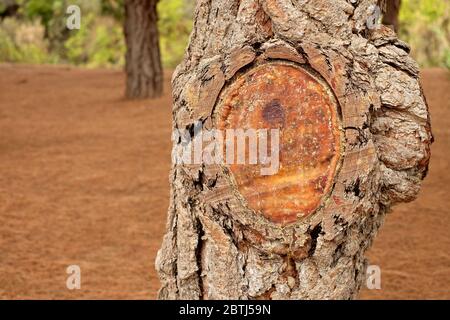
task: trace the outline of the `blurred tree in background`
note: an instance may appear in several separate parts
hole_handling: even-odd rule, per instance
[[[35,63],[66,63],[96,67],[109,67],[124,66],[126,48],[122,30],[124,14],[124,0],[0,0],[0,61]],[[424,67],[437,66],[450,68],[450,0],[401,0],[399,35],[402,39],[411,45],[414,58]],[[160,0],[158,6],[161,58],[165,67],[173,68],[181,61],[192,29],[192,22],[195,0]],[[69,31],[65,27],[65,8],[70,4],[78,4],[82,9],[82,29]]]
[[[156,98],[161,96],[163,92],[163,68],[161,62],[160,54],[157,7],[158,0],[125,0],[124,34],[127,48],[125,69],[127,77],[126,88],[126,94],[127,98]]]

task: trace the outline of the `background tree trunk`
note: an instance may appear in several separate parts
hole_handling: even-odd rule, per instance
[[[418,66],[408,55],[410,47],[397,39],[393,31],[385,26],[370,30],[367,26],[374,0],[347,1],[339,0],[292,1],[288,0],[199,0],[196,9],[195,26],[184,62],[178,67],[173,79],[173,129],[186,129],[193,137],[195,123],[200,120],[206,129],[233,124],[234,119],[259,119],[259,102],[269,97],[273,99],[262,112],[264,120],[280,126],[283,136],[297,129],[298,143],[281,148],[282,164],[287,165],[285,156],[290,148],[305,147],[299,158],[291,159],[301,171],[309,168],[302,159],[308,159],[308,165],[330,173],[307,182],[283,173],[266,183],[267,190],[255,187],[260,178],[247,172],[241,173],[232,166],[190,165],[174,164],[171,174],[171,200],[166,233],[156,263],[162,286],[158,297],[162,299],[348,299],[356,297],[366,275],[367,262],[364,257],[392,204],[413,200],[418,194],[421,180],[426,176],[432,139],[427,106],[420,87]],[[289,194],[287,190],[296,190],[298,184],[313,195],[319,192],[321,202],[293,216],[287,210],[303,198],[304,193]],[[261,201],[254,201],[241,179],[246,175],[255,178],[251,185]],[[321,165],[332,158],[338,160],[336,170],[320,169]],[[328,107],[307,115],[304,105]],[[281,181],[290,181],[284,188],[277,183]],[[280,204],[278,212],[269,204]],[[298,90],[291,91],[292,82]]]
[[[401,4],[401,0],[387,0],[386,7],[386,11],[383,17],[383,24],[389,26],[393,26],[395,31],[398,32],[399,24],[399,15]]]
[[[127,48],[126,59],[126,72],[127,76],[126,95],[129,98],[155,98],[161,96],[163,89],[163,73],[160,56],[159,38],[157,24],[157,4],[158,0],[125,0],[125,21],[124,30]]]

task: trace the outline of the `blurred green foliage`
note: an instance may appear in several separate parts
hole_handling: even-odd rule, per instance
[[[126,0],[101,0],[100,3],[101,8],[101,12],[102,14],[107,16],[111,16],[118,21],[122,21],[123,20],[124,12],[124,1]]]
[[[19,22],[17,19],[7,18],[2,23],[0,30],[0,61],[35,63],[54,63],[58,61],[57,56],[48,51],[48,42],[44,36],[45,31],[41,24],[37,21],[31,22]]]
[[[96,67],[124,66],[125,46],[122,29],[124,14],[124,0],[0,0],[0,14],[10,5],[15,3],[21,6],[17,16],[0,21],[0,61],[36,63],[66,63]],[[400,37],[411,45],[413,55],[422,66],[446,66],[450,68],[450,0],[402,0]],[[195,0],[160,0],[158,4],[160,43],[163,63],[165,67],[173,68],[182,60],[192,27],[192,22]],[[80,30],[68,30],[65,25],[67,15],[66,9],[69,4],[80,5],[82,16],[82,26]]]
[[[189,38],[192,28],[192,17],[194,9],[194,1],[184,0],[161,0],[158,4],[158,10],[159,18],[158,25],[160,36],[160,44],[163,63],[165,66],[174,67],[182,60]]]
[[[124,0],[0,0],[0,10],[4,10],[7,3],[15,2],[20,5],[19,16],[7,20],[14,21],[17,27],[31,25],[40,30],[41,37],[39,46],[24,45],[17,42],[14,30],[6,33],[4,21],[0,23],[0,61],[35,63],[68,63],[96,67],[123,66],[126,49],[122,29],[124,13]],[[195,0],[160,0],[158,5],[160,40],[163,66],[173,68],[182,60],[190,34]],[[65,25],[67,16],[66,11],[67,6],[73,4],[80,6],[82,15],[81,22],[82,26],[80,30],[68,30]],[[35,33],[38,31],[28,30]]]
[[[93,13],[89,13],[82,21],[82,25],[81,29],[71,34],[71,35],[65,43],[65,50],[68,61],[74,64],[81,65],[86,65],[90,67],[102,67],[119,66],[124,65],[125,50],[126,50],[121,26],[117,24],[115,20],[108,17],[96,17]]]
[[[65,42],[69,36],[69,31],[65,25],[65,11],[68,5],[65,0],[20,0],[21,4],[22,12],[28,20],[35,21],[40,21],[45,30],[44,37],[48,40],[51,52],[62,52]]]
[[[401,22],[399,34],[400,38],[410,44],[412,48],[412,54],[421,66],[427,67],[436,66],[445,66],[450,68],[450,0],[402,0],[402,5],[400,15],[400,22]]]

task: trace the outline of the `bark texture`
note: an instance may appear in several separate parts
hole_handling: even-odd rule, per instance
[[[356,297],[365,277],[367,262],[364,255],[393,204],[415,200],[427,171],[432,139],[427,105],[420,86],[418,65],[409,57],[409,46],[397,39],[393,31],[385,26],[371,30],[366,26],[376,0],[199,0],[196,7],[195,26],[185,58],[173,76],[173,129],[192,129],[195,122],[201,120],[206,128],[216,128],[217,105],[223,92],[243,73],[265,63],[282,62],[293,63],[316,73],[332,91],[339,105],[342,137],[341,163],[328,198],[314,213],[289,224],[279,224],[251,209],[229,178],[232,174],[226,166],[174,165],[171,174],[171,198],[166,233],[156,263],[161,282],[159,299],[350,299]]]
[[[393,26],[394,30],[398,33],[399,23],[399,15],[401,4],[401,0],[387,0],[386,7],[386,11],[383,17],[383,24],[387,25],[388,26]]]
[[[125,21],[124,30],[127,48],[126,59],[126,72],[127,76],[126,91],[127,98],[155,98],[160,96],[163,91],[163,73],[160,56],[159,38],[157,24],[157,4],[158,0],[125,0]]]

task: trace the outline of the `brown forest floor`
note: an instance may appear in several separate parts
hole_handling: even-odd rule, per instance
[[[122,98],[124,79],[122,72],[107,70],[88,70],[65,67],[34,67],[2,64],[0,68],[0,298],[147,299],[155,299],[158,283],[154,267],[154,259],[163,234],[168,203],[168,172],[170,165],[170,145],[171,100],[169,94],[169,73],[166,74],[166,97],[152,101],[127,102]],[[419,199],[413,203],[399,206],[387,218],[386,223],[369,254],[371,264],[380,265],[382,272],[382,291],[362,291],[362,298],[450,298],[450,166],[450,74],[443,69],[423,70],[423,83],[430,105],[436,140],[430,173]],[[66,290],[66,267],[72,264],[80,265],[82,272],[82,291]]]

